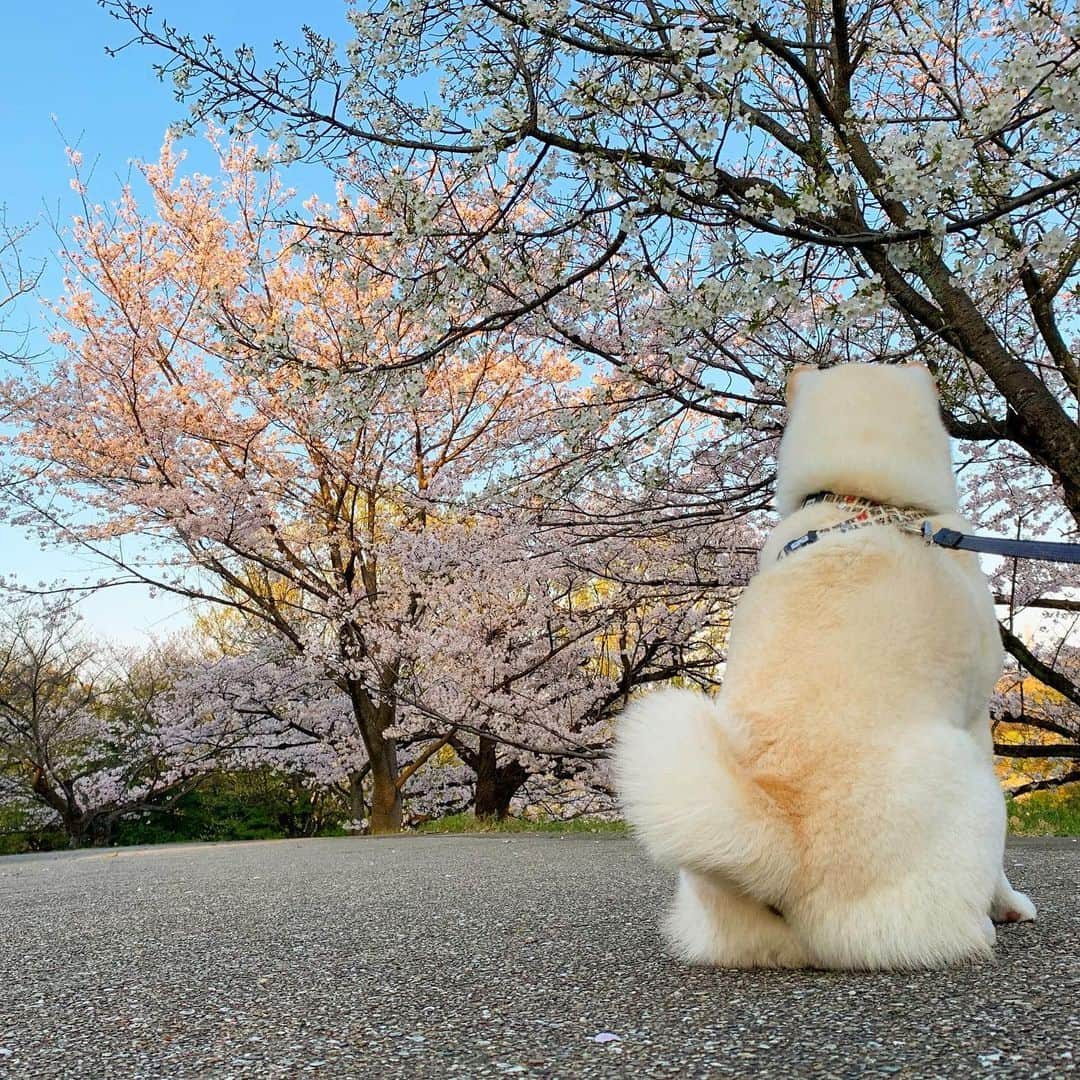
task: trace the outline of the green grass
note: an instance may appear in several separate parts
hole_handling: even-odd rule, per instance
[[[1080,785],[1072,785],[1067,790],[1040,792],[1007,801],[1010,834],[1024,836],[1080,836]],[[502,821],[480,819],[465,813],[427,822],[415,828],[416,832],[430,834],[487,833],[571,833],[624,834],[629,831],[625,822],[584,818],[567,821],[547,819],[534,820],[519,818],[509,818]]]
[[[1067,789],[1058,791],[1038,792],[1015,799],[1007,800],[1009,831],[1012,835],[1031,836],[1050,835],[1071,836],[1080,835],[1080,787],[1071,784]]]
[[[489,819],[478,819],[474,815],[462,813],[427,822],[417,827],[415,832],[432,834],[477,833],[565,833],[622,834],[627,832],[627,825],[621,821],[609,821],[592,818],[583,818],[568,820],[508,818],[501,821]]]

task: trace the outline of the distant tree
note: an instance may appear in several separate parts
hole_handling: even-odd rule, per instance
[[[618,523],[647,497],[667,507],[680,473],[693,468],[708,426],[620,400],[618,387],[595,391],[563,354],[525,338],[478,339],[423,366],[397,363],[446,311],[403,301],[404,277],[427,272],[425,246],[357,235],[359,223],[383,219],[385,208],[340,194],[333,206],[309,200],[306,224],[279,223],[296,201],[265,172],[253,146],[223,147],[220,185],[205,177],[180,178],[178,156],[167,145],[158,164],[139,166],[155,210],[144,214],[129,188],[113,212],[89,204],[75,224],[56,342],[63,355],[48,372],[29,366],[1,388],[12,427],[1,436],[16,470],[4,492],[19,519],[53,542],[77,543],[112,563],[119,581],[140,581],[230,609],[271,639],[276,691],[312,709],[310,686],[338,689],[324,701],[340,749],[342,695],[347,707],[348,753],[336,756],[356,800],[366,784],[367,817],[374,832],[400,827],[404,785],[416,765],[399,762],[399,740],[444,742],[470,725],[507,743],[511,736],[486,724],[486,703],[511,678],[535,688],[560,663],[554,698],[533,697],[528,718],[501,713],[501,723],[541,724],[548,756],[581,719],[570,703],[609,675],[584,664],[592,639],[607,632],[602,604],[583,628],[544,621],[576,612],[555,602],[575,552],[618,542]],[[644,647],[668,664],[691,641],[670,636],[698,629],[683,610],[717,611],[724,596],[703,594],[730,575],[740,534],[711,516],[657,550],[665,562],[685,567],[676,589],[643,560],[622,556],[627,572],[644,569],[643,583],[620,583],[620,597],[634,589],[655,615],[674,612]],[[462,661],[468,654],[489,655],[474,631],[486,617],[476,593],[500,598],[527,627],[496,677]],[[481,212],[459,189],[453,219],[465,222]],[[440,634],[457,639],[455,664],[434,670],[448,650],[435,644]],[[432,704],[437,687],[456,685],[453,709]],[[552,492],[567,508],[566,522],[548,520]],[[532,667],[514,673],[527,643]],[[619,505],[613,518],[591,508]],[[196,714],[205,696],[192,690]]]
[[[538,551],[527,521],[516,534],[503,526],[499,543],[494,537],[460,559],[451,588],[454,601],[445,607],[423,662],[429,689],[409,717],[416,727],[435,719],[458,756],[475,774],[475,810],[478,816],[505,817],[515,796],[531,777],[574,778],[586,787],[606,787],[602,761],[610,742],[612,717],[640,687],[677,677],[715,685],[734,588],[748,577],[746,560],[727,558],[722,564],[732,576],[729,589],[703,586],[693,564],[703,556],[701,546],[709,531],[650,543],[641,538],[594,537],[557,530],[540,533]]]
[[[197,772],[187,761],[163,753],[157,738],[156,701],[167,685],[177,657],[159,649],[145,654],[125,668],[90,645],[79,633],[77,616],[68,601],[46,602],[28,599],[11,601],[0,618],[0,801],[32,810],[38,827],[54,824],[62,828],[72,846],[107,841],[118,818],[149,806],[159,806],[189,789]]]

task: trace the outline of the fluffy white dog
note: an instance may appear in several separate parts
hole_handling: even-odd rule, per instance
[[[614,768],[628,819],[654,859],[680,870],[678,892],[665,929],[675,952],[686,960],[732,967],[922,968],[988,956],[996,939],[992,921],[1034,919],[1034,904],[1011,887],[1002,869],[1006,811],[994,772],[987,702],[1001,670],[1002,653],[990,594],[974,554],[935,548],[890,522],[827,532],[859,512],[839,502],[803,500],[824,491],[921,511],[938,527],[971,529],[959,516],[956,489],[933,380],[926,368],[851,364],[827,370],[798,369],[787,382],[790,419],[780,447],[777,503],[782,519],[763,548],[758,572],[741,597],[731,628],[723,691],[716,699],[685,690],[661,690],[631,704],[620,724]],[[778,560],[784,546],[813,530],[822,535]]]

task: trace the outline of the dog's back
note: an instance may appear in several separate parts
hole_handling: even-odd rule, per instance
[[[991,599],[973,556],[935,550],[887,525],[824,537],[814,547],[767,568],[755,578],[741,600],[732,629],[723,707],[743,720],[750,734],[744,764],[749,774],[774,795],[799,832],[800,858],[784,913],[810,943],[817,962],[835,966],[889,966],[939,963],[988,948],[985,919],[996,882],[994,851],[1000,852],[1004,820],[1001,794],[985,763],[986,704],[1002,661]]]

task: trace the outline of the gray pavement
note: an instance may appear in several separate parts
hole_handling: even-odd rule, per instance
[[[588,835],[313,840],[106,850],[0,859],[0,1077],[9,1078],[355,1077],[359,1078],[783,1076],[792,1077],[1068,1076],[1080,1062],[1080,841],[1033,840],[1011,844],[1007,859],[1014,882],[1040,905],[1040,923],[1001,928],[996,962],[945,973],[869,974],[734,972],[689,968],[664,956],[655,923],[672,884],[626,838]]]

